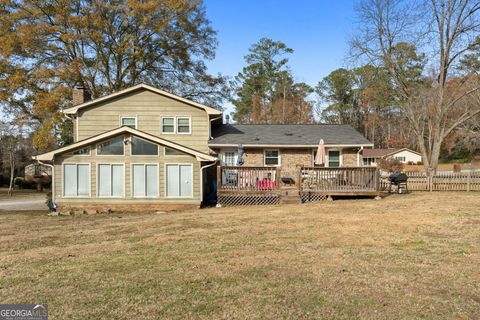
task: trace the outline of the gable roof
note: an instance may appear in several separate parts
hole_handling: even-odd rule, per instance
[[[318,125],[312,124],[292,124],[290,125],[225,125],[214,127],[212,131],[213,139],[209,141],[209,146],[235,146],[239,144],[248,147],[270,146],[271,147],[317,147],[320,139],[324,140],[325,145],[330,146],[364,146],[371,147],[374,145],[357,131],[349,125],[338,125],[322,124]]]
[[[65,114],[76,114],[80,108],[81,109],[121,96],[132,92],[140,89],[147,90],[186,104],[205,110],[207,114],[218,115],[222,114],[222,111],[204,105],[181,97],[164,91],[159,89],[142,83],[116,92],[93,100],[88,101],[83,103],[63,110],[62,112]]]
[[[363,157],[368,158],[381,158],[393,155],[398,153],[402,151],[408,151],[417,154],[421,156],[421,154],[417,152],[407,148],[393,148],[391,149],[364,149],[363,152]]]
[[[161,145],[195,156],[200,161],[215,161],[216,158],[210,155],[176,143],[155,136],[126,126],[120,127],[92,137],[85,139],[64,147],[42,154],[31,157],[36,160],[43,160],[45,161],[52,160],[56,154],[64,153],[81,147],[89,145],[101,140],[123,133],[129,133],[131,134]]]

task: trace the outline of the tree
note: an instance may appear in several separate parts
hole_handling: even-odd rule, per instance
[[[418,2],[410,0],[362,0],[357,11],[359,19],[358,32],[351,42],[352,52],[359,57],[365,57],[368,61],[384,67],[388,71],[398,96],[398,103],[414,135],[423,157],[426,170],[436,170],[443,140],[454,130],[480,113],[478,93],[480,86],[478,74],[459,68],[463,59],[480,45],[479,37],[474,38],[480,27],[480,2],[470,0],[435,0]],[[419,48],[425,52],[418,54]]]
[[[201,1],[185,0],[157,0],[133,1],[119,0],[97,1],[65,0],[54,3],[48,0],[32,1],[22,1],[0,0],[0,98],[1,108],[13,115],[33,119],[38,127],[34,142],[41,151],[52,148],[54,132],[64,120],[58,113],[59,109],[69,106],[72,86],[79,85],[88,89],[94,98],[143,82],[153,85],[184,97],[215,105],[226,96],[223,77],[208,75],[204,60],[213,58],[216,45],[216,35],[205,16],[205,10]]]
[[[263,37],[249,49],[249,53],[245,57],[245,61],[248,65],[237,75],[231,85],[235,96],[231,101],[235,107],[234,118],[238,123],[269,123],[273,124],[296,123],[310,123],[313,119],[312,111],[313,103],[308,97],[314,90],[305,83],[296,83],[288,67],[287,54],[291,54],[293,50],[287,47],[283,42],[275,41]]]

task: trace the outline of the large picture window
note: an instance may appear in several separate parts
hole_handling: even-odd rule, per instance
[[[276,166],[280,165],[280,161],[279,152],[278,150],[265,150],[264,155],[264,165],[267,166]]]
[[[98,196],[103,197],[120,197],[124,196],[124,164],[98,164]]]
[[[136,137],[132,137],[131,141],[132,151],[131,149],[132,155],[152,155],[157,156],[158,154],[158,145],[147,141]]]
[[[90,194],[90,168],[89,164],[63,164],[63,180],[64,196],[69,197],[88,197]]]
[[[134,197],[158,197],[158,165],[154,164],[134,164],[132,167],[132,174],[133,188],[132,192]]]
[[[124,155],[124,140],[123,136],[119,136],[114,138],[98,144],[97,147],[97,154],[100,155]]]

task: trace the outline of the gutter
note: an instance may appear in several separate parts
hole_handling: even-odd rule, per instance
[[[203,202],[203,170],[217,164],[218,159],[217,161],[216,159],[213,163],[203,166],[200,169],[200,206]]]
[[[34,158],[39,164],[47,166],[51,168],[52,172],[51,179],[52,179],[51,184],[52,202],[53,209],[54,208],[56,208],[55,197],[55,170],[54,165],[42,162],[42,161],[37,159],[36,156]]]

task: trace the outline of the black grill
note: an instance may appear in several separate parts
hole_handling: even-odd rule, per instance
[[[401,183],[406,183],[408,179],[408,176],[404,173],[392,173],[388,178],[388,179],[391,183],[395,185],[399,185]]]

